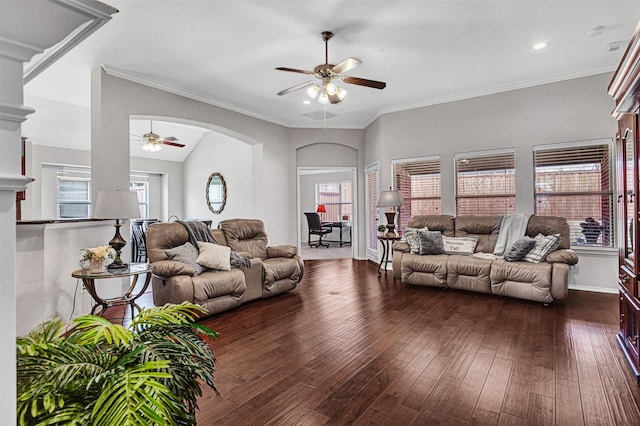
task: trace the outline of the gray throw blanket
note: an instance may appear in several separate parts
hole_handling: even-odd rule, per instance
[[[208,226],[204,222],[198,221],[177,221],[185,227],[189,235],[189,241],[199,251],[197,241],[218,244],[218,243],[213,236]],[[250,267],[251,263],[250,259],[240,256],[236,251],[231,251],[230,256],[230,261],[231,267],[239,268],[243,266]]]
[[[509,250],[514,243],[525,235],[530,215],[519,213],[506,215],[502,219],[500,230],[493,254],[500,256],[504,256]]]

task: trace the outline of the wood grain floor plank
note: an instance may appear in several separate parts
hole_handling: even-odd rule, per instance
[[[411,424],[420,425],[451,424],[518,425],[554,424],[558,426],[592,424],[613,425],[640,424],[640,391],[614,338],[618,327],[618,295],[569,290],[567,301],[557,301],[547,307],[539,303],[468,292],[415,286],[408,288],[388,275],[379,277],[373,263],[344,259],[305,261],[305,278],[294,291],[268,299],[252,301],[240,307],[199,321],[217,330],[222,336],[211,344],[218,359],[216,383],[222,394],[221,398],[204,388],[197,417],[199,425],[250,425]],[[110,318],[127,318],[120,312],[109,312]],[[148,304],[153,298],[144,296],[139,302]]]

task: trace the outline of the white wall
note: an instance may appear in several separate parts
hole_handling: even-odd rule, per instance
[[[610,116],[615,104],[606,91],[612,74],[608,73],[470,99],[383,115],[365,130],[365,163],[380,160],[380,180],[382,189],[391,185],[391,160],[436,155],[441,155],[442,211],[446,214],[455,214],[453,157],[455,153],[514,147],[516,154],[516,204],[518,212],[533,213],[533,162],[532,149],[534,145],[586,140],[612,138],[616,131],[616,121]],[[571,287],[601,291],[617,292],[617,258],[610,252],[579,250],[580,267],[572,272]]]
[[[55,174],[49,173],[43,168],[43,164],[58,164],[91,167],[91,155],[90,151],[69,149],[30,144],[27,159],[27,174],[36,180],[27,188],[26,199],[22,203],[22,220],[47,220],[56,218]],[[182,208],[183,204],[182,191],[183,186],[182,169],[183,165],[179,162],[145,159],[146,158],[131,157],[131,170],[165,175],[168,187],[168,194],[157,194],[157,179],[152,180],[154,185],[153,191],[154,207],[161,210],[150,211],[150,217],[166,220],[171,213],[182,217]],[[156,206],[158,200],[162,200],[162,205]]]
[[[185,218],[196,219],[211,219],[213,228],[222,220],[234,218],[261,218],[261,212],[254,211],[254,160],[258,163],[262,163],[262,158],[254,158],[253,151],[253,146],[226,135],[212,132],[204,135],[200,141],[185,160],[184,165],[185,174],[184,179],[184,208]],[[220,173],[224,178],[227,189],[227,198],[225,207],[221,213],[215,214],[209,210],[206,200],[206,186],[210,175],[215,172]]]

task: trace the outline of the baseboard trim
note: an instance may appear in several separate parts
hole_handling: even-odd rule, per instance
[[[569,290],[587,291],[594,292],[612,294],[618,294],[618,290],[616,287],[615,289],[609,288],[596,287],[584,286],[568,286]]]

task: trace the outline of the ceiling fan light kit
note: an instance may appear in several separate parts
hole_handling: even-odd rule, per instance
[[[284,67],[278,67],[276,70],[306,74],[316,77],[321,82],[309,81],[293,86],[276,94],[282,95],[305,88],[308,96],[313,99],[317,98],[319,103],[325,105],[329,103],[336,104],[342,101],[346,96],[348,92],[333,81],[338,80],[348,84],[352,84],[379,89],[383,89],[387,86],[385,82],[370,80],[357,77],[342,76],[342,74],[362,64],[361,60],[351,57],[346,59],[336,65],[330,64],[328,60],[328,42],[334,35],[332,32],[326,31],[321,33],[323,39],[325,43],[325,63],[317,66],[311,71],[297,69]]]

